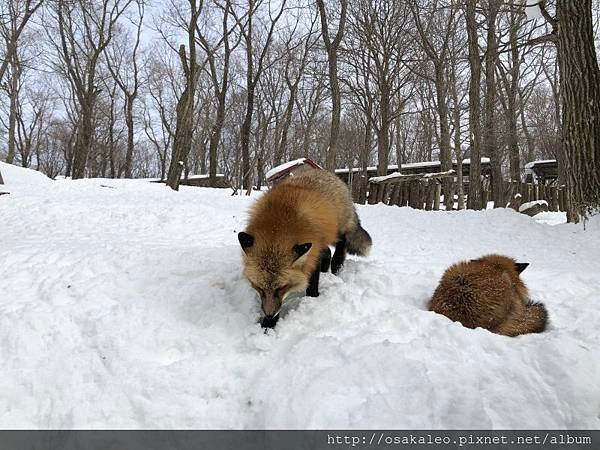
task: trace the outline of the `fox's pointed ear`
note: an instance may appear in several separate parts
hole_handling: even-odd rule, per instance
[[[312,246],[312,243],[306,243],[302,244],[296,244],[293,248],[296,258],[295,263],[299,263],[305,260],[308,253]]]
[[[243,250],[246,252],[248,248],[252,247],[254,243],[254,237],[251,235],[247,233],[243,232],[239,232],[238,235],[238,239]]]
[[[529,263],[515,263],[515,268],[518,274],[522,273],[529,265]]]

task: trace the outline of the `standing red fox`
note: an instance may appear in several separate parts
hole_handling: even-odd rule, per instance
[[[543,304],[530,302],[527,289],[519,275],[528,265],[527,263],[516,263],[513,259],[498,255],[489,255],[478,259],[453,265],[445,272],[431,300],[430,310],[444,315],[468,328],[482,327],[496,333],[508,336],[515,336],[528,333],[536,333],[544,331],[547,321],[547,312]]]
[[[251,209],[249,222],[245,231],[237,235],[244,253],[244,274],[260,296],[265,317],[263,327],[273,327],[276,323],[282,304],[291,293],[306,291],[307,296],[318,297],[319,272],[328,272],[330,264],[332,273],[336,274],[344,263],[346,252],[364,256],[369,252],[372,243],[369,235],[361,226],[348,188],[337,176],[324,170],[303,166],[259,198]],[[332,259],[329,245],[335,245],[335,251]]]

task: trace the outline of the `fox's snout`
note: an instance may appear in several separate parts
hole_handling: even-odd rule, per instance
[[[266,293],[261,299],[262,305],[262,309],[266,317],[273,317],[278,313],[281,308],[282,303],[280,299],[275,296],[274,293]]]

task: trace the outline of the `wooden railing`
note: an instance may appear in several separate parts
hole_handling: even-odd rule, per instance
[[[545,200],[548,204],[548,211],[566,211],[566,191],[564,186],[555,186],[542,184],[522,183],[511,181],[504,181],[504,188],[505,198],[508,199],[506,206],[517,210],[524,203],[540,200]]]
[[[412,175],[405,175],[396,173],[386,176],[369,178],[356,175],[351,181],[350,188],[355,202],[361,204],[372,204],[383,203],[388,205],[409,206],[416,209],[433,210],[439,210],[442,197],[444,193],[442,187],[443,180],[451,179],[451,193],[458,194],[458,184],[454,171]],[[549,211],[565,211],[566,200],[564,186],[558,187],[540,184],[524,183],[505,181],[503,194],[506,200],[502,206],[518,210],[521,204],[537,200],[546,200]],[[491,187],[488,179],[483,179],[482,184],[482,197],[485,205],[491,198]],[[468,191],[468,182],[463,184],[463,191],[465,195],[465,205]]]

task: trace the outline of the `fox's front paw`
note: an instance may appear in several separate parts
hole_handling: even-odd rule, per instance
[[[313,290],[307,289],[306,294],[307,296],[312,297],[318,297],[319,295],[319,294],[318,290]]]
[[[331,270],[332,274],[337,275],[340,271],[342,268],[344,264],[344,262],[331,261]]]

